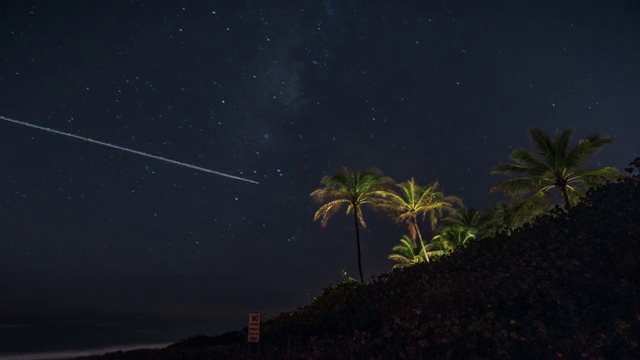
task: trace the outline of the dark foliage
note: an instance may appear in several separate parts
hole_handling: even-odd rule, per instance
[[[435,262],[420,264],[377,277],[367,284],[345,282],[329,288],[309,305],[265,322],[260,347],[250,348],[244,341],[246,332],[230,333],[218,338],[193,338],[164,350],[142,353],[120,353],[103,357],[110,359],[427,359],[640,359],[640,177],[636,175],[614,183],[609,183],[589,192],[586,199],[568,212],[559,207],[525,228],[478,241]]]
[[[638,175],[640,175],[640,157],[636,157],[630,164],[629,162],[629,167],[626,167],[625,170],[626,171],[631,174],[635,173],[634,172],[634,170],[638,172]]]

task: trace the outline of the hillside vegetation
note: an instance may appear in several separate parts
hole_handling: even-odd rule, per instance
[[[434,359],[640,359],[640,179],[637,175],[591,190],[583,201],[568,211],[558,207],[532,224],[506,234],[477,240],[437,261],[421,263],[385,274],[365,283],[346,281],[326,289],[323,294],[306,306],[263,323],[262,343],[251,348],[246,342],[246,329],[211,338],[202,336],[189,339],[164,349],[108,354],[103,359]],[[640,169],[640,158],[633,165]]]

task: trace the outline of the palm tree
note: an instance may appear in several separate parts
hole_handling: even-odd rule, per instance
[[[490,230],[491,214],[479,211],[473,208],[464,207],[459,209],[455,209],[446,217],[441,221],[449,227],[456,227],[464,229],[467,233],[471,234],[475,237],[481,238],[489,234]]]
[[[492,188],[491,193],[499,190],[511,195],[522,195],[535,192],[530,201],[534,207],[551,201],[550,189],[556,188],[560,193],[568,209],[577,202],[583,195],[584,188],[591,188],[598,185],[607,180],[613,180],[620,176],[614,167],[606,167],[594,169],[583,169],[586,162],[603,148],[613,142],[612,138],[602,134],[592,135],[571,146],[574,129],[567,129],[556,132],[554,138],[540,129],[530,128],[528,131],[534,150],[518,149],[509,154],[513,163],[500,164],[492,169],[492,174],[502,174],[514,177],[505,181]]]
[[[468,229],[461,226],[447,226],[440,230],[440,232],[432,238],[432,244],[439,244],[442,249],[446,251],[453,250],[457,248],[466,246],[469,241],[476,239],[476,235]]]
[[[448,248],[446,244],[440,241],[436,240],[431,242],[425,246],[426,254],[431,260],[436,260],[440,257],[445,255],[449,253],[450,249]],[[425,252],[421,252],[422,256],[424,257]]]
[[[553,208],[553,205],[547,202],[535,202],[519,196],[514,198],[509,202],[500,201],[486,208],[483,212],[487,217],[487,222],[483,237],[492,237],[500,233],[511,234],[512,231],[529,223],[539,216],[543,215]]]
[[[535,203],[529,202],[525,199],[520,198],[516,198],[509,202],[505,202],[501,201],[488,207],[485,212],[489,218],[488,222],[487,231],[487,236],[494,236],[499,233],[504,232],[508,233],[530,221],[537,216],[547,212],[549,205],[544,203],[537,207]]]
[[[412,178],[408,181],[396,184],[395,189],[389,189],[383,193],[383,198],[379,202],[378,207],[391,215],[397,223],[403,223],[407,225],[411,236],[415,244],[416,234],[418,238],[426,261],[429,262],[429,252],[426,250],[422,235],[419,228],[417,219],[419,215],[423,215],[423,220],[429,213],[430,222],[433,230],[436,226],[438,217],[442,215],[443,211],[448,211],[452,209],[455,204],[462,205],[462,201],[458,197],[452,196],[446,196],[438,190],[439,183],[437,182],[425,187],[417,185],[414,179]]]
[[[421,251],[419,251],[414,242],[408,235],[404,235],[400,240],[400,244],[396,245],[392,248],[392,253],[388,257],[388,259],[397,262],[392,268],[394,269],[406,267],[420,262],[424,261],[424,257]]]
[[[314,220],[320,220],[322,228],[326,226],[329,219],[334,213],[346,205],[346,210],[347,216],[353,212],[356,237],[358,268],[360,276],[360,281],[364,282],[361,260],[360,239],[360,227],[367,228],[362,213],[362,207],[366,205],[370,206],[381,196],[383,187],[387,184],[391,183],[391,179],[383,176],[375,171],[351,172],[347,168],[343,168],[339,173],[323,177],[320,182],[324,187],[316,189],[309,195],[320,203],[323,203],[314,215]]]
[[[393,269],[402,268],[424,262],[427,256],[432,260],[448,253],[449,249],[446,244],[440,241],[435,241],[427,245],[421,250],[415,245],[415,241],[405,234],[400,240],[400,244],[396,245],[392,248],[393,253],[389,255],[388,259],[399,262],[392,267]]]

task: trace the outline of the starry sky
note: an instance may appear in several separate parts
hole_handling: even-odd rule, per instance
[[[0,120],[0,316],[62,314],[75,311],[104,312],[177,319],[243,319],[250,310],[272,315],[306,303],[324,287],[338,280],[342,269],[357,276],[355,241],[351,219],[338,214],[325,230],[311,220],[317,206],[309,197],[321,178],[344,167],[359,168],[376,167],[400,182],[412,176],[422,185],[438,180],[446,194],[461,196],[467,205],[481,208],[501,199],[488,190],[502,178],[490,175],[490,168],[506,160],[511,150],[528,145],[526,129],[533,126],[552,132],[558,128],[575,127],[579,137],[602,131],[615,137],[616,143],[603,151],[592,164],[625,167],[640,151],[640,8],[637,1],[451,0],[398,2],[346,0],[280,1],[0,1],[0,115],[258,181],[258,185],[221,177]],[[361,234],[365,277],[391,270],[387,255],[406,231],[381,215],[368,212],[368,228]]]

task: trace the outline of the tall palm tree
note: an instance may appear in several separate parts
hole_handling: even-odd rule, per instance
[[[421,251],[416,247],[414,242],[408,235],[404,235],[400,240],[400,244],[395,245],[392,249],[392,253],[387,258],[398,263],[392,267],[393,269],[406,267],[420,262],[424,261],[424,257]]]
[[[438,217],[442,215],[443,211],[448,211],[452,209],[455,204],[462,206],[462,202],[458,197],[452,196],[446,196],[438,190],[439,185],[437,181],[428,186],[418,186],[412,177],[410,180],[400,183],[395,184],[395,188],[388,189],[383,193],[383,197],[379,202],[378,207],[391,215],[397,223],[403,223],[407,225],[411,236],[415,244],[416,234],[427,262],[429,261],[429,252],[426,250],[424,241],[418,225],[418,216],[422,214],[423,220],[428,213],[433,230],[436,226]]]
[[[619,175],[616,169],[612,167],[607,167],[592,169],[583,169],[589,159],[607,145],[613,142],[612,138],[602,134],[592,135],[572,145],[573,129],[557,130],[554,138],[542,130],[531,127],[528,131],[534,150],[519,149],[515,150],[510,154],[510,159],[514,162],[498,165],[492,169],[492,174],[503,174],[513,177],[492,188],[490,192],[503,191],[510,195],[522,195],[536,192],[529,201],[535,206],[542,203],[547,203],[551,201],[550,189],[556,188],[560,193],[567,208],[575,205],[583,195],[584,190],[598,185],[607,180],[616,179]]]
[[[323,177],[320,182],[324,186],[312,192],[310,196],[323,205],[317,210],[314,216],[314,221],[320,220],[322,228],[326,226],[329,219],[335,212],[346,206],[346,211],[347,215],[353,213],[356,233],[356,237],[358,268],[361,282],[364,282],[361,259],[360,238],[360,226],[366,229],[366,225],[362,212],[362,207],[367,205],[370,206],[379,198],[385,185],[392,182],[390,178],[384,177],[379,173],[375,171],[359,171],[351,172],[347,168],[343,168],[339,173]]]

